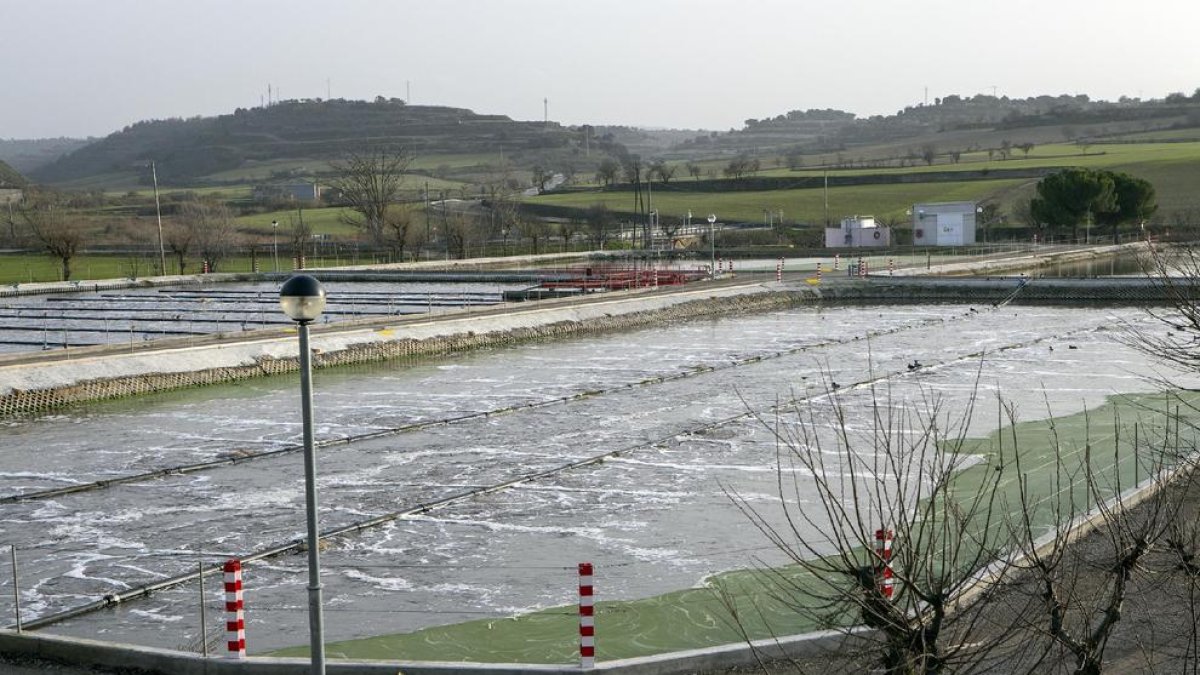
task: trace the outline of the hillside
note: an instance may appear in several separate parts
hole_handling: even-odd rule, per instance
[[[0,139],[0,160],[20,172],[28,173],[52,162],[67,154],[96,140],[92,138],[85,139],[61,137],[59,138],[25,139]]]
[[[417,155],[486,153],[517,153],[566,147],[577,141],[579,134],[552,123],[515,121],[502,115],[481,115],[465,109],[435,106],[410,106],[399,100],[378,98],[374,102],[341,100],[285,101],[264,108],[238,109],[229,115],[139,122],[77,150],[31,173],[31,178],[50,183],[79,181],[102,175],[135,171],[150,161],[156,162],[159,180],[166,185],[186,185],[197,177],[240,168],[248,163],[294,158],[323,161],[340,158],[348,152],[383,146],[404,146]]]
[[[673,148],[676,153],[700,155],[789,151],[804,154],[852,151],[867,145],[908,144],[912,146],[952,139],[963,152],[976,147],[998,147],[1003,137],[1014,144],[1103,139],[1113,135],[1200,126],[1200,91],[1191,96],[1176,93],[1166,98],[1145,101],[1123,97],[1117,101],[1093,101],[1084,95],[1040,96],[1021,99],[983,95],[968,97],[953,95],[935,99],[932,104],[907,107],[892,115],[861,118],[840,110],[796,110],[770,118],[748,119],[741,130],[691,139]],[[980,144],[971,143],[974,136],[980,136]]]
[[[27,180],[19,173],[3,161],[0,161],[0,189],[22,188],[27,184]]]

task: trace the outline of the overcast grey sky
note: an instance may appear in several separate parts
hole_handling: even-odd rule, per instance
[[[1153,97],[1200,88],[1200,1],[1179,0],[603,0],[0,0],[0,138],[103,135],[141,119],[218,114],[257,105],[271,83],[285,98],[326,97],[327,80],[334,98],[405,97],[410,82],[412,103],[452,105],[524,119],[540,119],[548,97],[551,118],[563,122],[722,129],[794,109],[835,107],[861,114],[891,113],[928,95],[991,93],[1019,97],[1038,94],[1079,93],[1110,100],[1122,95]]]

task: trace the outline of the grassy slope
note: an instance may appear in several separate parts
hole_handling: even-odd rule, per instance
[[[887,169],[849,169],[830,171],[830,175],[918,175],[931,172],[977,171],[990,168],[1047,168],[1077,166],[1124,171],[1151,181],[1158,191],[1161,212],[1200,206],[1200,196],[1193,190],[1200,173],[1200,142],[1116,144],[1091,146],[1085,155],[1077,145],[1053,144],[1036,147],[1027,157],[1018,151],[1009,160],[988,160],[985,152],[964,154],[959,163]],[[997,180],[835,187],[829,189],[829,215],[835,221],[846,215],[861,214],[904,219],[907,207],[920,201],[996,200],[1008,211],[1015,199],[1031,197],[1036,180]],[[822,222],[824,215],[821,189],[801,189],[717,194],[698,192],[664,192],[654,196],[654,206],[666,217],[681,215],[691,209],[694,214],[714,212],[727,221],[762,221],[764,209],[783,210],[787,222]],[[528,200],[532,202],[584,208],[600,202],[615,210],[632,211],[632,194],[628,192],[599,192],[594,193],[550,194]],[[759,172],[762,176],[818,177],[824,175],[824,170],[800,170],[775,169]],[[671,185],[685,191],[691,178],[676,178]]]
[[[705,214],[714,213],[724,222],[759,222],[764,220],[763,210],[784,211],[785,222],[820,223],[824,217],[823,189],[797,189],[722,193],[700,192],[675,192],[654,194],[653,205],[664,219],[682,217],[691,209],[694,223],[702,220]],[[1024,181],[1011,180],[996,180],[834,187],[829,188],[829,215],[832,220],[855,214],[906,219],[905,210],[915,202],[937,201],[980,200],[1012,188]],[[597,192],[548,195],[532,198],[530,202],[585,208],[594,204],[604,204],[613,210],[632,211],[632,192]]]
[[[744,637],[731,625],[730,614],[713,590],[719,586],[734,596],[749,637],[762,638],[814,630],[819,627],[777,602],[767,573],[751,570],[718,574],[703,587],[673,592],[636,601],[598,603],[596,615],[597,655],[599,659],[616,659],[744,641]],[[1102,450],[1095,464],[1100,483],[1111,486],[1113,476],[1119,476],[1122,487],[1131,486],[1139,475],[1128,447],[1131,424],[1140,423],[1144,439],[1162,423],[1163,395],[1115,395],[1101,408],[1050,421],[1026,422],[969,443],[969,452],[994,459],[1000,443],[1010,463],[1014,439],[1022,455],[1022,473],[1028,477],[1030,493],[1039,496],[1042,508],[1034,512],[1034,519],[1043,524],[1050,523],[1048,500],[1053,493],[1054,465],[1051,428],[1057,434],[1065,466],[1081,462],[1086,439]],[[331,658],[429,660],[469,660],[487,662],[570,663],[577,657],[577,616],[572,606],[547,609],[510,618],[480,620],[425,629],[415,632],[328,644],[327,651]],[[992,473],[996,462],[978,464],[960,474],[956,483],[965,495]],[[1112,420],[1120,415],[1124,453],[1117,473],[1112,468],[1114,434],[1101,420]],[[1002,481],[1003,504],[1019,505],[1016,472]],[[811,587],[815,580],[793,568],[783,570],[794,583]],[[1194,417],[1200,416],[1194,407],[1200,396],[1192,395],[1180,409]],[[279,651],[278,655],[295,656],[307,654],[306,646]],[[605,568],[597,567],[598,591],[603,598]],[[1082,494],[1059,495],[1082,504]]]

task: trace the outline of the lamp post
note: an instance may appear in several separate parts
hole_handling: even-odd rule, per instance
[[[710,236],[711,256],[710,269],[712,277],[715,278],[716,273],[715,250],[715,223],[717,219],[716,214],[709,214],[707,219],[710,225]]]
[[[277,238],[278,220],[273,220],[271,224],[272,226],[272,234],[273,262],[274,272],[279,272],[278,261]]]
[[[316,482],[316,470],[313,429],[311,367],[311,351],[309,345],[309,324],[319,317],[325,305],[326,294],[318,280],[308,275],[294,275],[284,283],[280,291],[280,303],[284,313],[298,324],[304,454],[309,586],[308,586],[311,670],[312,675],[324,675],[325,669],[319,551],[319,539]]]

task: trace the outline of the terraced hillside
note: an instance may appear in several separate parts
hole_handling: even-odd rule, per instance
[[[324,161],[341,157],[349,151],[378,146],[403,146],[419,155],[454,153],[501,152],[516,153],[529,150],[564,147],[571,143],[574,133],[555,123],[515,121],[503,115],[481,115],[466,109],[435,106],[410,106],[399,100],[378,98],[374,101],[285,101],[264,108],[238,109],[227,115],[139,122],[73,152],[32,173],[36,180],[52,183],[79,181],[98,176],[137,172],[151,160],[156,162],[160,182],[183,185],[197,177],[240,168],[248,163],[298,158]]]

